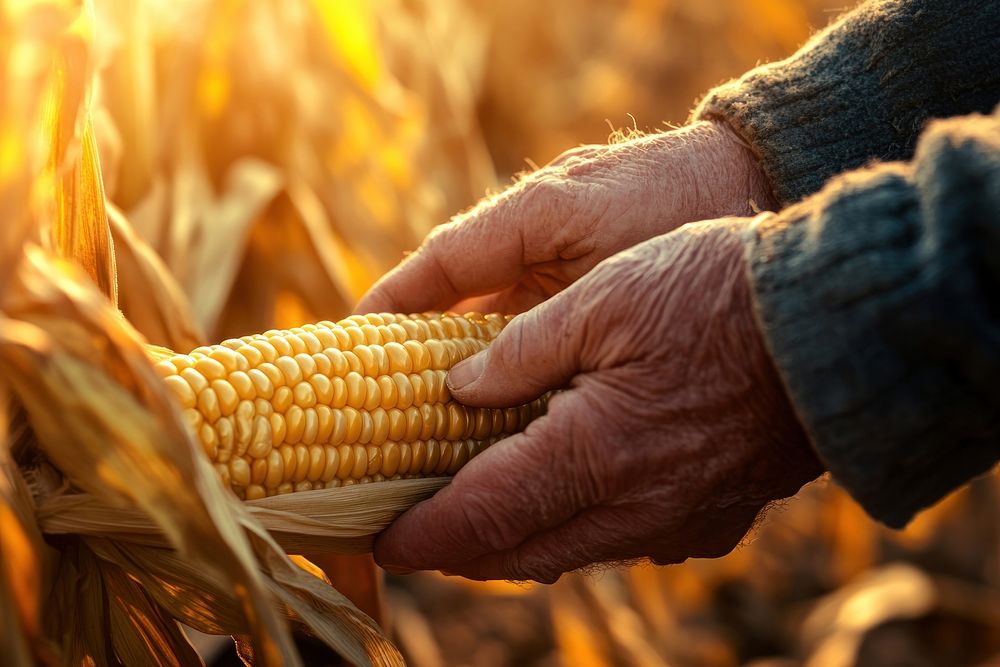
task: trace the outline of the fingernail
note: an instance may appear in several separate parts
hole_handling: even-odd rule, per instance
[[[486,364],[486,352],[481,352],[461,362],[452,368],[448,374],[447,379],[447,383],[451,389],[461,389],[474,382],[483,374]]]
[[[401,576],[410,574],[414,572],[414,570],[406,567],[393,565],[382,565],[381,567],[386,571],[392,575]]]

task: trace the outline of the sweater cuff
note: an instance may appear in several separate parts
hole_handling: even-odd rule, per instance
[[[739,79],[712,90],[694,111],[693,119],[724,120],[747,142],[759,159],[781,204],[788,205],[818,191],[829,178],[875,160],[894,161],[910,159],[920,131],[930,118],[991,111],[1000,93],[1000,7],[979,1],[934,2],[926,0],[866,3],[818,34],[791,58],[756,68]]]
[[[837,178],[819,194],[778,214],[763,218],[750,230],[746,244],[758,316],[778,370],[814,447],[837,481],[840,482],[872,516],[893,527],[903,527],[915,513],[988,469],[1000,458],[1000,318],[997,317],[995,294],[1000,289],[1000,146],[969,140],[969,133],[949,132],[942,124],[912,167],[895,163]],[[986,120],[951,124],[951,131],[978,124],[992,133]]]

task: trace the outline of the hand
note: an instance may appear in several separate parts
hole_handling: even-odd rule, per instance
[[[528,579],[553,583],[562,573],[596,563],[649,557],[659,564],[723,555],[739,543],[768,502],[791,495],[821,471],[770,359],[754,316],[741,235],[748,221],[732,219],[687,226],[618,254],[554,297],[513,320],[488,349],[455,367],[449,378],[452,394],[463,403],[479,406],[507,406],[525,402],[550,390],[567,387],[551,398],[548,414],[532,423],[525,432],[502,440],[468,463],[446,488],[404,514],[377,539],[375,559],[390,570],[438,569],[476,579]]]
[[[725,125],[704,121],[674,131],[652,135],[606,146],[586,146],[566,152],[549,165],[525,177],[520,182],[434,230],[419,249],[375,285],[361,301],[356,312],[415,312],[429,309],[518,313],[538,304],[581,277],[601,261],[622,250],[693,221],[751,213],[750,200],[765,208],[772,205],[769,187],[753,155]],[[481,298],[455,306],[470,297]]]

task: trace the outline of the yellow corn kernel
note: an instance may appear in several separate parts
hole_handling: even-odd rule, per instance
[[[323,322],[285,331],[274,330],[160,360],[156,368],[222,479],[241,499],[254,500],[279,494],[398,479],[455,474],[467,461],[501,438],[524,429],[529,421],[545,412],[546,397],[521,407],[503,410],[465,407],[452,399],[445,383],[448,368],[488,346],[510,319],[501,315],[430,313],[407,316],[384,314],[351,317],[339,322]]]

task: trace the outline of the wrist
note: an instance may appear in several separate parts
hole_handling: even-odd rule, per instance
[[[726,167],[720,182],[720,199],[730,204],[734,211],[724,215],[754,215],[763,211],[774,211],[779,209],[780,205],[760,160],[751,147],[729,124],[722,120],[706,120],[698,122],[708,126],[716,149],[715,159]]]
[[[774,500],[795,494],[800,486],[814,479],[825,471],[825,466],[819,458],[811,443],[771,352],[765,329],[758,315],[750,272],[745,256],[746,238],[753,233],[755,220],[745,227],[739,237],[743,281],[736,286],[733,332],[744,345],[743,352],[753,365],[757,388],[754,398],[754,408],[761,417],[762,423],[769,434],[765,459],[768,460],[766,476],[774,483]],[[758,219],[771,216],[763,213]]]

